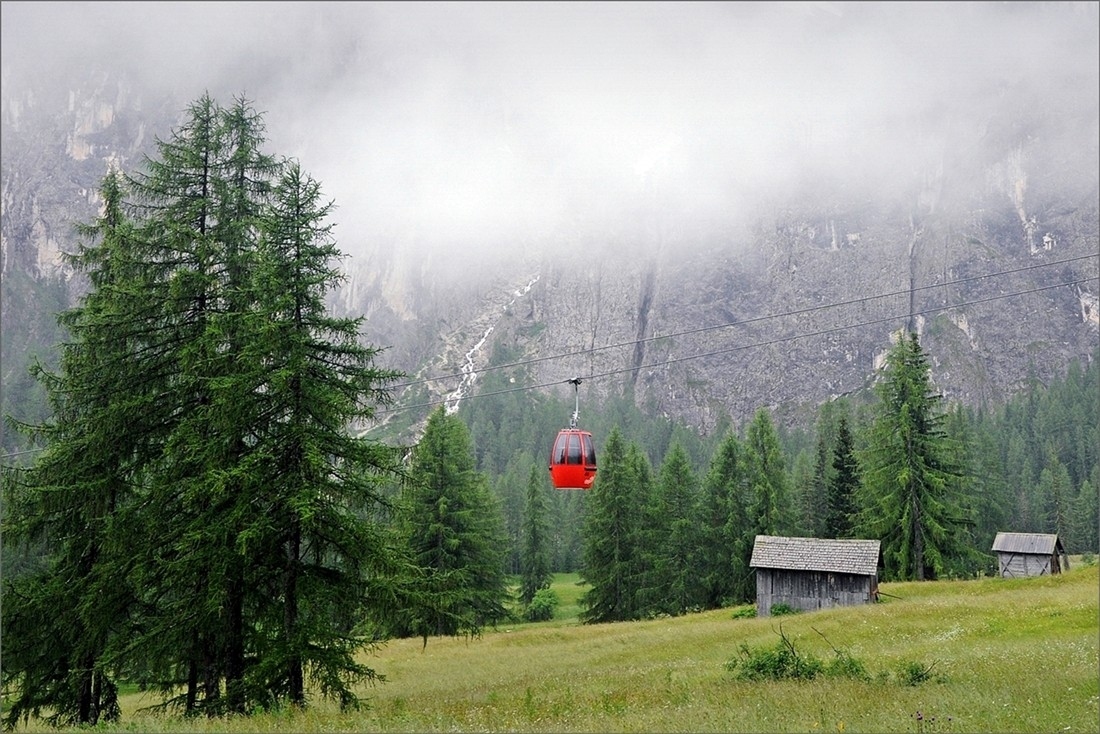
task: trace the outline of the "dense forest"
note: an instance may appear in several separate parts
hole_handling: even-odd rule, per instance
[[[88,295],[57,318],[68,334],[56,365],[36,365],[32,376],[52,408],[47,419],[11,419],[36,449],[4,468],[3,717],[8,727],[35,716],[57,723],[91,724],[118,718],[119,683],[136,683],[185,715],[219,716],[308,703],[312,694],[357,706],[357,686],[378,677],[357,655],[385,638],[472,635],[515,614],[544,619],[551,572],[577,570],[588,583],[582,618],[589,622],[637,619],[741,603],[753,597],[749,556],[756,534],[880,538],[887,580],[968,577],[992,570],[991,541],[998,530],[1058,532],[1070,553],[1097,553],[1100,400],[1096,362],[1069,365],[1060,380],[1028,385],[1006,404],[977,411],[950,404],[936,390],[934,373],[916,334],[900,333],[870,391],[820,406],[810,425],[782,427],[764,407],[739,424],[731,417],[705,436],[638,403],[628,391],[594,406],[580,398],[580,423],[598,439],[600,472],[591,491],[554,491],[546,467],[551,442],[575,406],[537,392],[522,360],[499,347],[474,394],[454,414],[438,406],[413,447],[351,430],[397,410],[392,389],[403,376],[374,364],[380,347],[360,343],[362,319],[333,318],[324,297],[341,276],[322,187],[295,162],[267,154],[262,116],[242,97],[224,107],[206,95],[189,106],[183,123],[138,172],[112,172],[101,182],[102,213],[80,228],[84,244],[70,259],[91,281]]]
[[[1098,553],[1098,485],[1100,478],[1100,379],[1096,357],[1088,364],[1070,363],[1061,378],[1045,385],[1034,379],[1005,404],[976,409],[941,401],[942,430],[958,465],[957,493],[969,511],[969,552],[949,560],[945,573],[957,576],[992,571],[995,559],[990,550],[997,531],[1059,533],[1070,553]],[[545,476],[550,443],[558,429],[567,425],[573,403],[514,388],[525,380],[523,367],[496,369],[492,365],[510,365],[513,354],[495,354],[478,396],[464,403],[457,414],[471,427],[478,469],[490,477],[512,541],[508,570],[520,572],[525,488],[530,467],[538,466]],[[844,481],[859,483],[870,444],[876,400],[870,393],[824,403],[806,425],[773,426],[782,459],[782,476],[792,513],[783,531],[791,535],[845,537],[826,524],[829,489]],[[599,406],[582,404],[582,423],[596,434],[600,449],[613,429],[637,448],[655,473],[682,454],[687,459],[683,481],[695,486],[722,461],[722,445],[729,440],[745,446],[748,426],[735,426],[731,420],[705,437],[685,425],[646,412],[625,394]],[[545,490],[551,494],[553,570],[574,571],[582,569],[584,497],[578,492],[554,491],[544,475]]]

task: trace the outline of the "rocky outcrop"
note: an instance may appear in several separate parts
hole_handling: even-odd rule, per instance
[[[1069,360],[1092,358],[1100,325],[1097,276],[1098,226],[1095,119],[1070,125],[1061,143],[1001,129],[995,154],[982,159],[950,156],[942,144],[915,175],[879,201],[845,193],[844,187],[795,192],[760,209],[754,221],[718,232],[663,225],[662,212],[651,207],[633,223],[608,225],[614,233],[551,232],[524,241],[523,252],[510,260],[465,269],[460,258],[414,258],[414,235],[397,235],[368,255],[344,262],[347,279],[329,298],[338,314],[364,317],[363,340],[384,348],[379,361],[416,379],[415,402],[464,399],[497,345],[527,362],[535,383],[569,396],[565,380],[582,377],[587,401],[630,391],[638,403],[708,431],[726,416],[744,423],[758,407],[771,407],[795,420],[799,411],[868,386],[894,334],[908,325],[919,330],[934,363],[936,385],[951,399],[974,405],[1002,399],[1032,375],[1044,378],[1064,369]],[[99,181],[109,166],[130,167],[155,136],[169,130],[180,102],[139,100],[122,82],[92,79],[56,99],[5,88],[0,239],[4,288],[5,376],[34,340],[51,343],[39,323],[34,337],[21,333],[37,279],[52,295],[68,275],[60,254],[76,246],[71,224],[95,216]],[[73,282],[68,298],[79,295],[80,284]]]

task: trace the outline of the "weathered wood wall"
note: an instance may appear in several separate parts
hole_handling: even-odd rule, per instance
[[[1046,575],[1061,572],[1056,556],[1010,552],[999,552],[998,556],[1000,577],[1011,578]]]
[[[877,591],[877,578],[870,576],[814,571],[756,568],[756,603],[758,616],[770,616],[771,608],[778,604],[785,604],[792,608],[804,611],[811,611],[839,606],[848,606],[874,602]]]

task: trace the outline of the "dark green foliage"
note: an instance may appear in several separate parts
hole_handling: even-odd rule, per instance
[[[816,656],[800,653],[780,629],[781,640],[770,648],[764,647],[751,649],[745,644],[740,644],[739,657],[726,662],[726,669],[735,673],[738,679],[752,681],[775,681],[790,680],[803,681],[812,680],[825,670],[824,663]]]
[[[872,676],[863,662],[846,651],[837,650],[834,657],[826,662],[822,672],[826,677],[835,678],[844,678],[868,682],[872,681]]]
[[[374,405],[389,401],[386,384],[397,375],[371,366],[378,351],[358,344],[360,321],[328,318],[324,294],[341,277],[331,262],[339,256],[324,222],[331,207],[320,200],[319,187],[294,164],[279,163],[263,152],[262,117],[242,98],[225,110],[205,95],[191,105],[183,123],[134,176],[109,175],[103,182],[104,214],[80,230],[89,243],[72,260],[93,286],[82,302],[59,317],[71,335],[56,372],[37,370],[50,395],[55,417],[45,424],[24,427],[49,445],[32,467],[6,473],[5,544],[44,542],[49,556],[35,571],[9,584],[4,595],[4,684],[8,724],[47,712],[56,722],[86,724],[117,716],[116,679],[138,680],[189,714],[243,713],[276,702],[305,705],[306,681],[345,707],[357,703],[351,686],[376,675],[354,658],[368,643],[357,630],[362,621],[389,615],[402,573],[381,529],[367,520],[379,514],[381,484],[400,475],[397,451],[349,436],[350,425],[370,419]]]
[[[741,457],[742,446],[736,435],[729,431],[725,436],[715,453],[703,482],[699,516],[699,541],[702,552],[699,563],[699,578],[704,608],[715,608],[728,604],[752,600],[754,591],[749,563],[751,556],[753,538],[748,516],[746,480]]]
[[[768,412],[762,409],[757,411],[746,432],[744,457],[749,487],[749,516],[754,534],[781,535],[788,533],[793,525],[792,508],[788,477],[777,432]]]
[[[431,415],[422,438],[413,451],[409,479],[401,498],[400,528],[412,561],[422,575],[416,585],[418,601],[404,616],[398,628],[402,634],[421,636],[426,643],[429,636],[473,635],[508,616],[504,605],[508,594],[504,569],[504,530],[500,510],[488,491],[484,476],[474,469],[474,459],[468,431],[463,422],[440,407]]]
[[[699,542],[697,481],[685,450],[679,443],[672,445],[662,466],[645,515],[647,519],[643,534],[644,542],[638,549],[645,560],[640,588],[640,613],[644,615],[663,614],[677,615],[702,605],[702,588],[700,584],[700,563],[703,550]]]
[[[555,592],[548,588],[541,588],[535,594],[531,601],[526,606],[524,610],[524,619],[531,622],[548,621],[552,619],[559,604],[559,600]]]
[[[778,603],[770,607],[770,616],[781,616],[792,615],[801,613],[801,609],[794,608],[784,603]]]
[[[952,557],[962,555],[965,548],[960,532],[970,523],[967,508],[962,504],[963,471],[956,461],[957,449],[950,441],[943,428],[944,417],[940,407],[941,397],[932,390],[928,363],[915,334],[908,334],[888,355],[885,379],[877,386],[880,402],[867,453],[865,483],[857,532],[862,536],[881,539],[887,578],[922,580],[944,574]]]
[[[852,528],[856,513],[856,501],[860,491],[861,481],[860,467],[854,450],[854,440],[845,415],[838,419],[836,439],[831,465],[832,471],[827,482],[827,510],[824,537],[833,538],[849,538],[854,536]]]
[[[760,647],[753,649],[744,644],[740,645],[738,658],[730,659],[725,666],[727,670],[735,673],[738,679],[753,681],[780,681],[785,680],[806,681],[815,679],[819,675],[832,678],[844,678],[867,682],[873,679],[863,662],[846,651],[834,648],[834,657],[826,662],[811,654],[799,652],[780,627],[780,641],[772,647]]]
[[[590,587],[581,599],[581,620],[587,622],[620,621],[637,618],[637,601],[642,561],[640,557],[641,507],[648,494],[648,475],[643,458],[636,449],[629,450],[619,431],[613,428],[600,457],[600,469],[593,487],[587,492],[584,531],[584,563],[581,574]]]
[[[527,483],[527,498],[523,529],[522,573],[521,577],[520,602],[530,606],[539,591],[548,588],[552,580],[550,567],[549,524],[548,520],[549,504],[547,494],[549,490],[545,474],[533,465]]]

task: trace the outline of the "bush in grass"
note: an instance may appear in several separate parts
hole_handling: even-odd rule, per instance
[[[740,645],[740,659],[732,659],[726,663],[726,668],[737,675],[738,679],[751,681],[770,680],[811,680],[824,670],[824,665],[821,660],[811,655],[800,655],[787,638],[781,634],[782,640],[771,648],[759,648],[752,650],[745,644]]]
[[[751,649],[743,643],[740,647],[740,659],[732,659],[726,663],[726,669],[735,673],[739,679],[755,681],[768,680],[812,680],[819,675],[836,678],[842,677],[868,682],[873,679],[863,662],[845,651],[834,648],[835,658],[827,663],[812,655],[799,653],[780,628],[781,641],[772,647]]]
[[[916,686],[926,682],[932,679],[931,671],[936,663],[926,666],[918,661],[903,661],[896,667],[896,674],[898,682],[907,686]]]
[[[802,611],[784,603],[779,603],[772,606],[770,610],[771,616],[783,616],[797,614]]]
[[[759,648],[751,651],[746,645],[741,645],[741,659],[730,661],[726,666],[732,670],[736,670],[738,679],[755,681],[766,680],[813,680],[823,669],[823,663],[817,657],[800,655],[792,648],[781,642],[771,648]]]
[[[873,678],[862,661],[853,657],[845,651],[838,650],[834,659],[829,661],[824,667],[824,676],[838,678],[848,678],[868,682]]]
[[[534,622],[551,620],[559,603],[559,599],[554,591],[548,588],[544,588],[537,591],[524,612],[524,617],[527,621]]]

